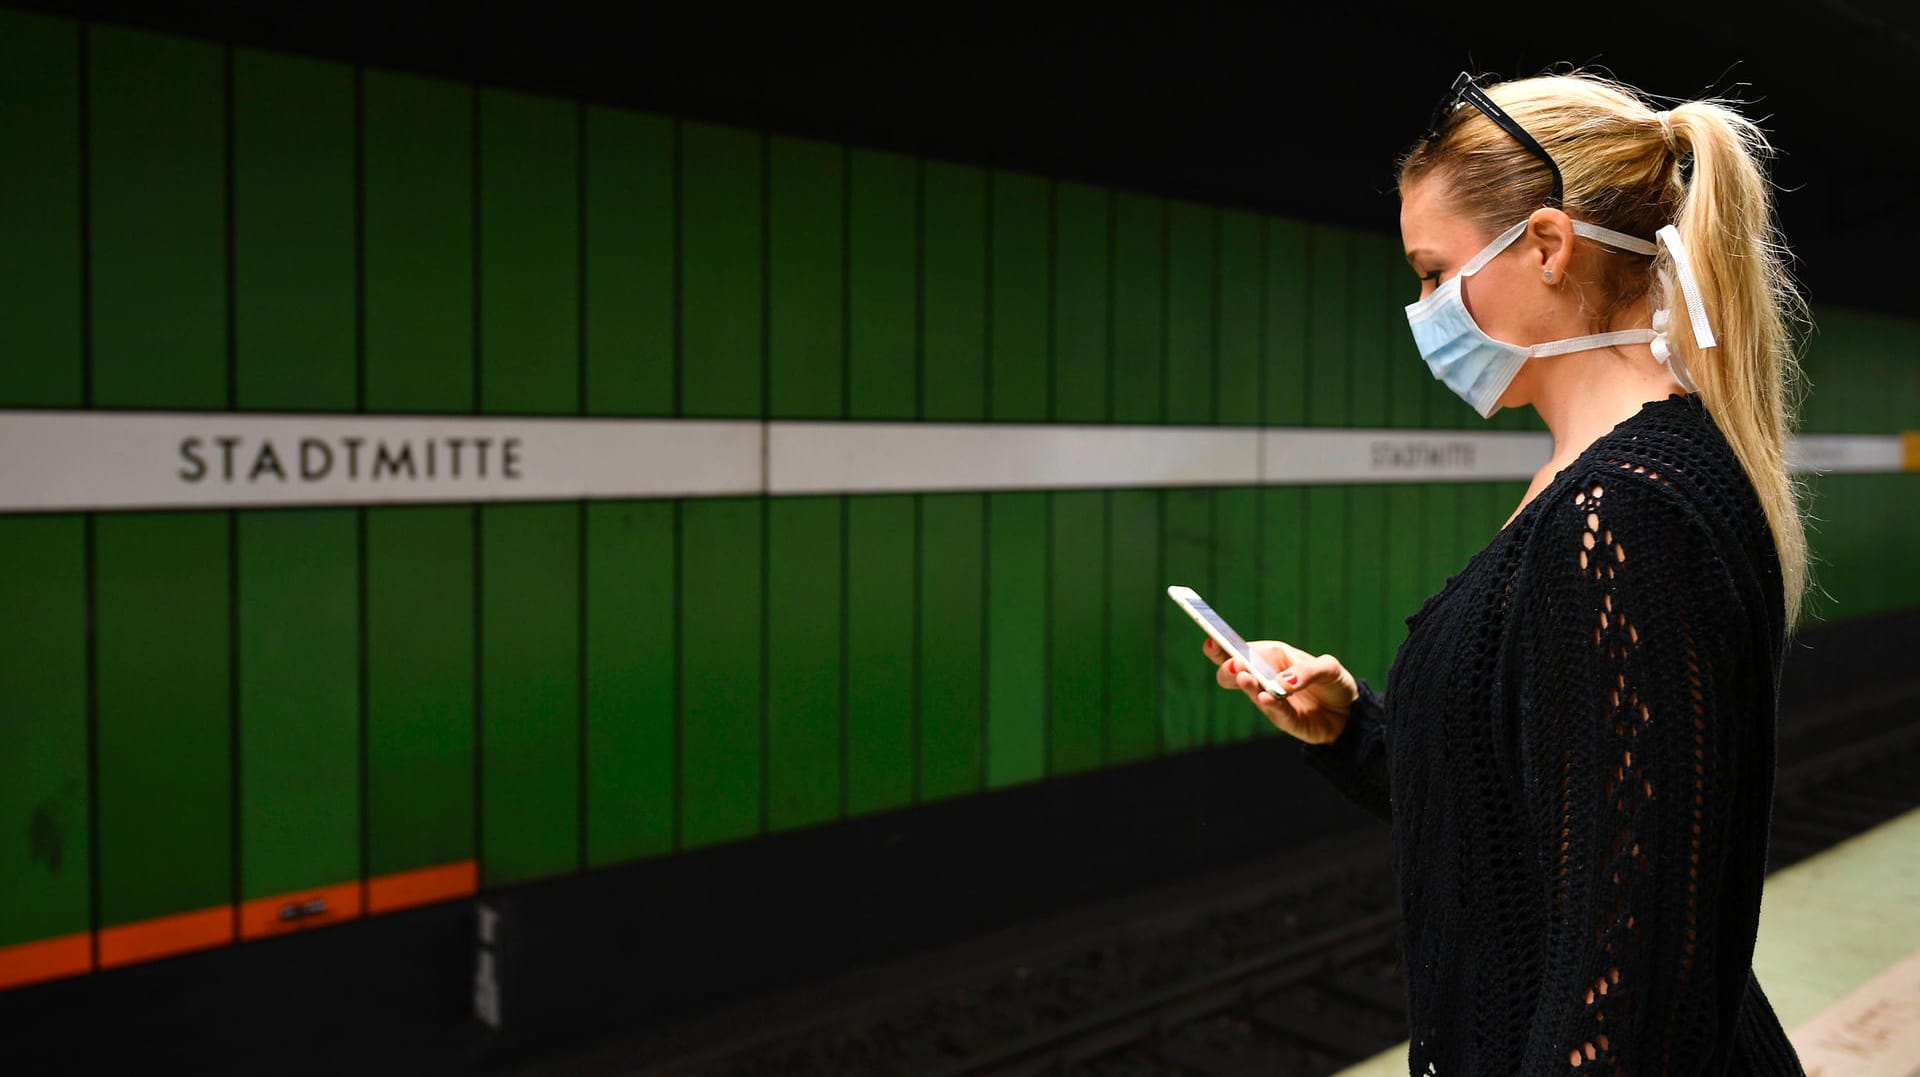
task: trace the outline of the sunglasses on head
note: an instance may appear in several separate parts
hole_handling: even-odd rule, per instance
[[[1541,144],[1503,110],[1477,85],[1473,75],[1463,71],[1455,80],[1451,90],[1435,109],[1426,137],[1430,141],[1438,137],[1442,124],[1463,101],[1472,105],[1514,138],[1525,148],[1544,162],[1551,171],[1551,192],[1546,203],[1549,208],[1561,208],[1563,200],[1563,180],[1557,164]]]

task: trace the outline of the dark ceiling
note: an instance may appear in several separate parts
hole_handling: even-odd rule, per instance
[[[458,7],[402,1],[361,5],[294,0],[274,3],[24,5],[259,45],[650,108],[654,110],[1087,180],[1381,230],[1397,226],[1390,166],[1462,67],[1511,78],[1564,64],[1598,68],[1663,97],[1731,96],[1766,127],[1781,153],[1774,169],[1784,228],[1813,301],[1910,314],[1907,277],[1886,239],[1920,232],[1920,139],[1907,112],[1920,59],[1920,5],[1908,0],[1819,0],[1763,6],[1726,0],[1590,3],[1279,4],[1072,11],[1033,6],[754,7],[503,3]]]

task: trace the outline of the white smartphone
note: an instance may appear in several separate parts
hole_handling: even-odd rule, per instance
[[[1218,644],[1230,655],[1241,660],[1262,687],[1277,699],[1288,694],[1279,682],[1278,673],[1254,653],[1238,632],[1214,611],[1210,605],[1191,588],[1182,586],[1169,586],[1167,590],[1170,597]]]

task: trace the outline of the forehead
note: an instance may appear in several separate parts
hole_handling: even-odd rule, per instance
[[[1409,252],[1419,249],[1462,257],[1469,256],[1491,238],[1472,220],[1461,212],[1448,197],[1447,185],[1431,174],[1402,188],[1400,223],[1404,247]]]

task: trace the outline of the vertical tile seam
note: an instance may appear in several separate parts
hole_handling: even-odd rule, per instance
[[[230,509],[225,512],[227,527],[228,638],[229,828],[230,939],[241,938],[240,910],[244,892],[244,769],[242,761],[244,729],[241,709],[240,510]],[[235,230],[237,193],[236,186],[234,45],[222,43],[224,318],[225,340],[226,410],[238,411],[237,258]]]
[[[668,797],[670,848],[676,852],[685,848],[684,761],[684,728],[685,691],[683,663],[685,626],[683,621],[684,497],[672,501],[671,523],[672,543],[671,627],[671,699],[670,703],[671,759]],[[671,293],[671,416],[684,417],[685,316],[684,251],[685,165],[685,121],[675,116],[671,121]]]
[[[678,116],[671,120],[671,261],[672,269],[671,292],[671,330],[672,368],[670,414],[676,418],[684,417],[685,365],[684,323],[685,287],[684,283],[685,123]],[[675,530],[678,535],[678,511],[676,507]]]
[[[1054,634],[1058,612],[1054,584],[1055,567],[1053,545],[1058,500],[1055,491],[1045,491],[1040,500],[1042,523],[1041,546],[1042,575],[1041,602],[1041,686],[1035,701],[1038,711],[1036,716],[1041,748],[1041,778],[1053,774],[1058,763],[1054,749],[1055,726],[1054,692],[1056,685]],[[1045,349],[1044,414],[1049,423],[1058,421],[1058,335],[1060,330],[1058,280],[1058,180],[1048,179],[1046,189],[1044,344]]]
[[[589,604],[591,598],[588,537],[591,520],[588,499],[583,497],[575,503],[577,608],[576,613],[576,777],[575,800],[576,824],[576,870],[586,871],[590,863],[589,816],[591,801],[589,778],[591,689]],[[576,100],[576,283],[577,413],[584,418],[590,413],[589,282],[589,132],[587,104]]]
[[[992,616],[991,574],[992,570],[992,515],[995,497],[991,492],[979,495],[981,508],[980,597],[980,704],[977,714],[979,737],[979,784],[976,791],[985,792],[991,788],[992,716],[991,682],[992,652],[991,626]]]
[[[1310,226],[1301,230],[1299,241],[1301,248],[1300,268],[1304,279],[1300,282],[1301,298],[1299,309],[1301,320],[1297,337],[1301,343],[1300,398],[1305,404],[1298,420],[1303,428],[1321,425],[1312,414],[1315,373],[1317,366],[1315,324],[1316,305],[1308,283],[1313,277],[1318,252],[1320,231],[1318,226]],[[1308,537],[1314,530],[1310,509],[1316,500],[1311,493],[1312,487],[1302,487],[1293,499],[1299,509],[1298,517],[1305,526],[1300,531],[1299,553],[1295,560],[1300,570],[1295,579],[1304,581],[1307,553],[1313,540]],[[1301,633],[1314,627],[1314,588],[1301,586],[1296,590]],[[1309,642],[1306,648],[1316,653],[1325,653],[1326,647]]]
[[[1222,214],[1219,209],[1209,209],[1208,214],[1211,231],[1210,254],[1209,341],[1210,362],[1209,425],[1219,426],[1222,421],[1222,395],[1227,390],[1222,373],[1224,348],[1221,341],[1222,319],[1222,272],[1221,268]]]
[[[85,667],[84,712],[87,789],[89,969],[100,968],[99,935],[102,925],[100,822],[100,753],[97,513],[81,513],[84,604],[83,662]],[[91,133],[92,111],[90,22],[79,19],[76,37],[77,140],[79,192],[78,220],[79,232],[79,339],[81,370],[81,408],[90,411],[93,406],[92,173]]]
[[[1109,488],[1101,493],[1103,520],[1101,543],[1101,631],[1100,652],[1101,688],[1099,734],[1100,761],[1103,767],[1112,763],[1112,733],[1114,696],[1112,682],[1114,671],[1113,646],[1113,533],[1115,529],[1114,492]],[[1105,201],[1105,262],[1103,308],[1104,333],[1102,362],[1104,366],[1103,421],[1108,424],[1115,422],[1117,361],[1115,340],[1117,333],[1118,198],[1110,191],[1103,194]]]
[[[980,548],[979,706],[975,717],[978,735],[978,792],[991,789],[992,718],[991,681],[992,655],[991,637],[992,529],[993,493],[984,491],[978,494],[981,513]],[[994,298],[996,243],[996,170],[990,167],[982,169],[982,318],[981,417],[990,422],[994,417],[995,349]]]
[[[760,140],[760,302],[758,314],[760,321],[760,489],[763,495],[757,500],[759,529],[759,596],[760,600],[758,650],[762,657],[761,676],[765,678],[770,664],[764,659],[772,653],[772,584],[771,561],[772,522],[767,500],[769,465],[768,423],[773,416],[772,357],[772,205],[772,142],[769,134],[762,133]],[[757,695],[758,719],[759,820],[757,834],[771,832],[773,812],[772,799],[771,686],[763,683]]]
[[[684,598],[684,516],[685,498],[672,500],[671,525],[672,538],[671,635],[671,752],[672,760],[668,801],[670,814],[670,846],[675,852],[685,849],[684,760],[684,733],[685,683],[683,656],[685,651]]]
[[[1117,403],[1116,391],[1117,361],[1115,341],[1118,331],[1117,303],[1118,221],[1118,199],[1110,190],[1104,194],[1106,206],[1105,222],[1106,252],[1104,282],[1105,331],[1103,344],[1104,382],[1103,421],[1108,424],[1115,423]]]
[[[920,761],[923,750],[922,710],[923,704],[923,573],[924,495],[916,493],[912,497],[910,613],[911,625],[909,692],[909,776],[908,805],[920,803],[923,794]]]
[[[469,503],[472,544],[473,701],[472,706],[472,829],[473,855],[479,887],[484,891],[487,883],[485,828],[485,698],[484,505]],[[483,237],[482,225],[483,193],[482,94],[478,82],[469,85],[469,137],[471,261],[470,287],[473,396],[471,405],[475,415],[484,414],[484,380]]]
[[[1163,424],[1170,420],[1167,401],[1171,385],[1171,211],[1166,199],[1158,199],[1159,223],[1159,244],[1157,254],[1159,301],[1159,368],[1160,390],[1156,421]],[[1156,755],[1165,756],[1168,747],[1165,716],[1166,694],[1165,679],[1160,668],[1165,658],[1167,616],[1162,610],[1155,615],[1152,646],[1153,664],[1153,718],[1156,740]],[[1169,491],[1163,487],[1155,491],[1156,527],[1159,538],[1157,556],[1157,578],[1164,580],[1167,576]]]
[[[83,411],[93,408],[92,243],[92,108],[90,51],[91,47],[90,22],[79,19],[76,37],[76,84],[77,98],[76,121],[77,176],[78,272],[80,372],[80,404]]]
[[[358,867],[361,910],[371,912],[372,838],[371,798],[370,571],[369,510],[363,505],[355,509],[357,589],[357,651],[356,658],[358,802]],[[353,65],[353,145],[352,149],[355,412],[363,415],[367,409],[367,345],[365,149],[365,67],[360,64]]]
[[[1256,312],[1256,335],[1254,352],[1256,360],[1255,389],[1255,423],[1263,432],[1270,419],[1268,410],[1270,301],[1270,229],[1264,216],[1257,231]],[[1264,636],[1274,623],[1274,612],[1267,609],[1270,564],[1267,552],[1266,522],[1272,491],[1266,486],[1264,436],[1256,445],[1256,486],[1252,498],[1254,525],[1254,551],[1253,612],[1258,632]],[[1255,739],[1263,727],[1257,726],[1246,739]]]
[[[1349,236],[1346,244],[1348,285],[1345,290],[1345,330],[1342,335],[1346,353],[1341,366],[1344,389],[1343,428],[1356,428],[1356,352],[1363,346],[1354,335],[1355,327],[1365,308],[1362,302],[1362,289],[1356,286],[1357,268],[1365,263],[1354,237]],[[1356,507],[1362,496],[1358,486],[1349,484],[1341,488],[1342,542],[1336,547],[1341,557],[1341,596],[1351,596],[1354,583],[1355,559],[1353,549],[1357,519]],[[1361,636],[1354,623],[1354,613],[1350,604],[1342,613],[1343,620],[1337,642],[1352,656],[1367,659],[1370,648],[1360,644]]]
[[[854,331],[853,310],[853,168],[851,147],[843,143],[840,148],[840,299],[839,310],[841,327],[840,340],[840,420],[852,419],[853,382],[854,378],[852,340]]]
[[[82,539],[84,622],[83,657],[86,685],[83,703],[84,708],[87,785],[88,881],[89,969],[96,971],[100,968],[100,932],[103,928],[100,838],[100,738],[99,687],[97,514],[87,513],[81,516]]]
[[[851,496],[843,494],[836,496],[838,524],[837,577],[837,696],[835,709],[837,725],[837,784],[838,800],[836,818],[848,818],[852,806],[853,766],[851,707],[851,627],[852,614],[851,559],[852,531]],[[840,241],[839,254],[840,289],[839,300],[840,420],[851,419],[853,374],[852,343],[854,332],[853,307],[853,164],[851,147],[843,142],[839,148]]]
[[[924,493],[912,494],[911,574],[911,646],[909,684],[909,804],[919,804],[924,794],[922,755],[924,751],[923,683],[924,665]],[[925,420],[926,312],[925,236],[925,157],[914,157],[914,325],[913,332],[914,390],[913,417],[916,422]]]
[[[851,606],[851,497],[842,494],[838,499],[839,546],[837,564],[837,584],[840,613],[837,626],[838,660],[837,738],[838,744],[838,818],[848,818],[851,803],[852,767],[852,750],[850,734],[851,643],[850,636]]]
[[[982,378],[982,417],[990,422],[995,418],[994,397],[996,356],[994,324],[995,297],[996,219],[996,169],[983,169],[983,260],[982,265],[983,287]]]

